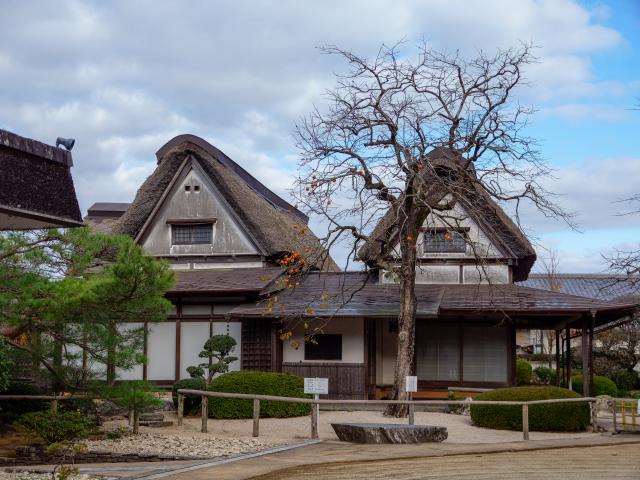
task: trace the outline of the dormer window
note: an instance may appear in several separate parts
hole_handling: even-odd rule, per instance
[[[209,223],[175,223],[171,224],[172,236],[172,244],[175,245],[211,244],[213,235],[213,222]]]
[[[441,253],[466,253],[467,237],[465,230],[441,229],[432,229],[423,231],[422,254]]]

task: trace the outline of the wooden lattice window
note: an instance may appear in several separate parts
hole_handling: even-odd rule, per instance
[[[175,224],[171,226],[172,230],[172,244],[177,245],[208,244],[212,244],[213,224],[211,223],[196,223],[192,224]]]
[[[438,253],[466,253],[467,237],[465,231],[445,230],[425,230],[423,234],[422,248],[423,254]]]

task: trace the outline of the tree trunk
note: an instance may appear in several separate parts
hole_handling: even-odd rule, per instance
[[[134,405],[133,414],[133,434],[138,434],[139,432],[139,407],[135,406]]]
[[[413,374],[415,342],[415,319],[417,303],[415,292],[416,260],[417,256],[416,243],[421,223],[415,220],[414,215],[407,215],[406,227],[402,229],[402,235],[400,243],[402,259],[400,277],[400,310],[398,321],[397,355],[395,368],[392,398],[399,400],[408,400],[405,383],[406,377]],[[405,417],[408,413],[408,405],[388,405],[384,413],[386,416]]]

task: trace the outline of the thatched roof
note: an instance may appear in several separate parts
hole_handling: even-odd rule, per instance
[[[455,200],[463,206],[467,214],[500,249],[507,258],[514,260],[514,280],[525,280],[536,259],[536,253],[530,242],[518,227],[481,186],[478,182],[464,182],[465,177],[474,176],[474,172],[468,169],[461,173],[465,160],[454,151],[441,147],[434,150],[427,155],[432,168],[425,169],[425,174],[432,178],[425,178],[424,184],[435,186],[427,193],[432,201],[439,202],[448,194],[452,194]],[[371,233],[370,238],[360,250],[358,255],[364,262],[374,266],[381,253],[388,244],[397,242],[396,215],[391,207]],[[456,188],[456,184],[452,182],[452,178],[460,178],[461,188]],[[438,181],[445,176],[444,181]]]
[[[0,229],[25,229],[79,226],[83,224],[71,173],[72,159],[70,152],[53,146],[0,129],[0,225]]]
[[[171,140],[158,151],[158,166],[139,189],[133,203],[114,225],[113,232],[137,237],[184,161],[188,158],[198,163],[207,174],[212,182],[256,241],[267,257],[276,259],[287,253],[298,251],[317,267],[326,270],[339,270],[332,258],[322,249],[319,241],[306,225],[307,217],[269,190],[220,151],[202,139],[191,135],[181,135]]]

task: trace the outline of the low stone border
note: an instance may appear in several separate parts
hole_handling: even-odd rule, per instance
[[[150,454],[122,453],[91,451],[84,453],[78,454],[74,456],[73,462],[77,464],[88,463],[112,463],[135,462],[155,462],[179,460],[207,460],[212,457],[179,456]],[[16,448],[16,458],[0,457],[0,466],[19,466],[49,464],[58,464],[63,454],[53,454],[47,453],[44,447],[26,446],[20,446]]]

